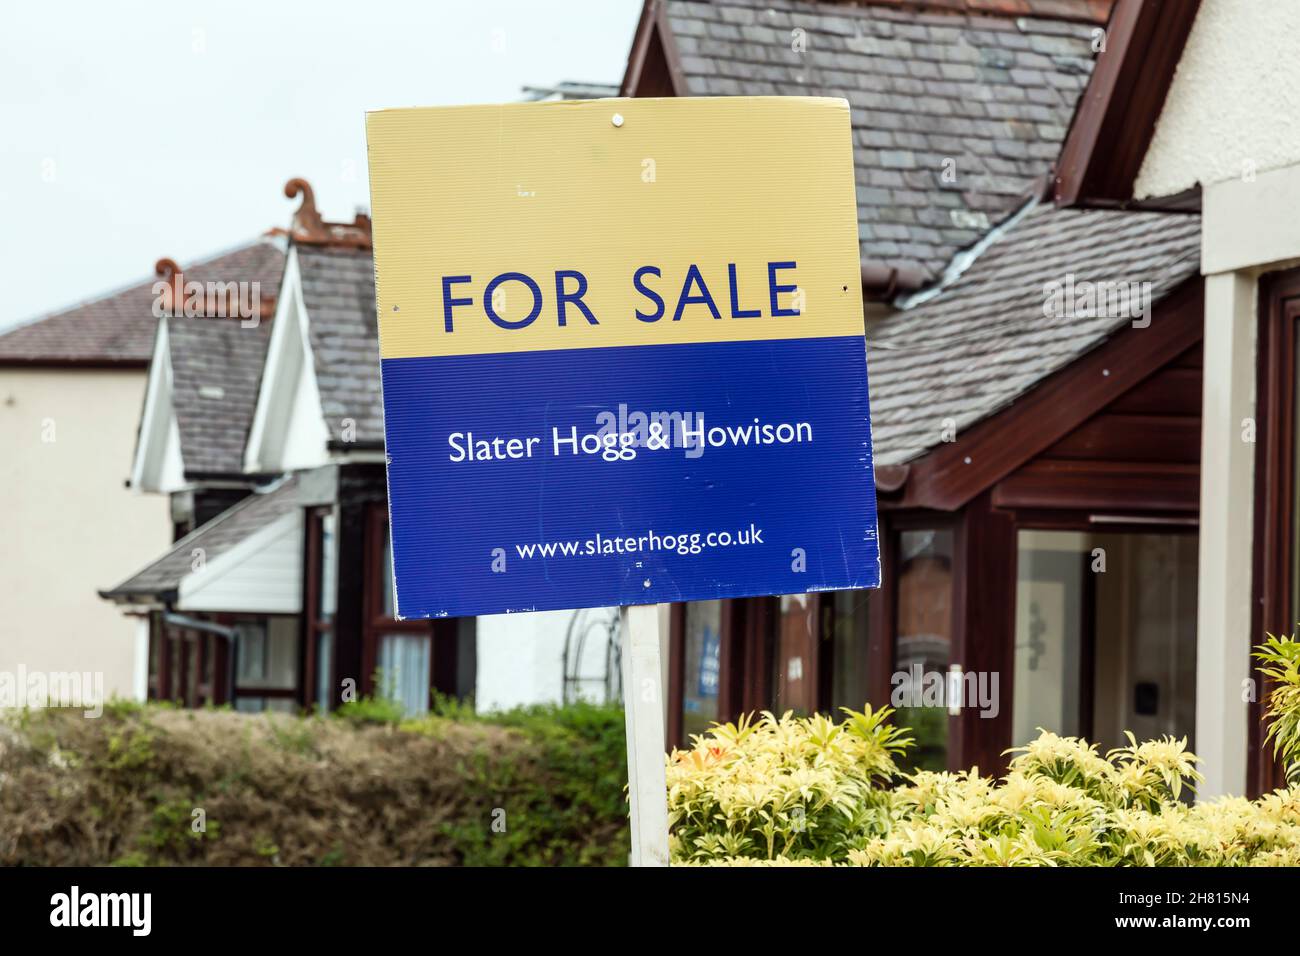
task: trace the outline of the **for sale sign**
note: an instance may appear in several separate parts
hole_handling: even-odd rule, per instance
[[[729,98],[614,100],[378,111],[367,121],[393,550],[399,614],[406,618],[680,601],[879,586],[879,570],[849,105],[833,98]]]

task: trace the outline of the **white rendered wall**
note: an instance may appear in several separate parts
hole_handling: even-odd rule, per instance
[[[1134,189],[1135,198],[1172,195],[1194,186],[1230,181],[1300,162],[1300,4],[1294,0],[1203,0],[1186,45]]]
[[[475,698],[478,711],[498,710],[536,703],[557,703],[563,700],[565,639],[575,611],[548,611],[532,613],[484,616],[477,618],[477,676]],[[588,641],[581,665],[583,674],[603,674],[605,642],[594,634]],[[617,617],[617,609],[603,609],[592,613]],[[589,684],[585,697],[595,698],[594,685]]]

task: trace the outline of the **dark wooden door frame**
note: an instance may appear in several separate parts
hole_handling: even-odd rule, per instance
[[[1253,618],[1250,645],[1257,643],[1267,633],[1294,633],[1300,608],[1295,607],[1292,589],[1296,569],[1293,536],[1297,518],[1294,504],[1297,475],[1296,465],[1297,397],[1297,327],[1300,322],[1300,268],[1264,275],[1259,284],[1256,414],[1256,446],[1253,565]],[[1255,681],[1255,700],[1249,703],[1247,787],[1252,796],[1283,785],[1283,772],[1264,745],[1263,702],[1269,685],[1251,659],[1251,674]]]
[[[977,707],[963,707],[959,714],[949,716],[949,769],[958,770],[978,766],[982,774],[1000,774],[1006,766],[1005,750],[1011,745],[1017,564],[1016,529],[1010,514],[993,507],[991,490],[980,495],[959,513],[954,544],[952,663],[960,665],[963,673],[998,674],[998,704],[996,716],[983,716]]]

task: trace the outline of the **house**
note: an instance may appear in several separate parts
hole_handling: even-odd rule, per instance
[[[363,694],[384,693],[415,714],[428,710],[431,692],[469,698],[485,709],[582,696],[617,696],[617,662],[611,659],[615,610],[412,621],[397,618],[394,609],[370,223],[361,213],[350,224],[323,221],[309,183],[291,179],[285,195],[303,199],[289,230],[273,318],[259,326],[173,316],[158,324],[134,470],[136,491],[169,494],[175,511],[194,519],[177,527],[178,539],[121,583],[100,592],[102,597],[149,621],[148,695],[196,706],[211,701],[250,711],[334,706]]]
[[[105,695],[143,698],[147,634],[139,620],[118,614],[95,597],[95,591],[115,580],[123,566],[139,565],[173,538],[173,519],[165,501],[135,497],[128,488],[131,449],[145,396],[147,369],[155,344],[157,285],[165,279],[160,276],[0,333],[0,436],[9,452],[0,463],[0,490],[9,502],[3,524],[7,544],[0,558],[0,672],[96,674]],[[259,240],[193,265],[191,275],[205,283],[276,286],[283,256],[273,242]]]
[[[1239,5],[1102,2],[873,2],[851,5],[793,2],[648,0],[630,54],[622,92],[635,96],[764,94],[844,96],[852,106],[884,586],[880,590],[692,603],[672,608],[668,714],[671,743],[746,710],[811,710],[893,704],[919,740],[918,766],[999,770],[1005,749],[1032,736],[1038,725],[1118,746],[1123,734],[1187,736],[1206,761],[1208,794],[1259,790],[1273,770],[1248,713],[1249,647],[1268,627],[1285,629],[1294,597],[1272,554],[1249,548],[1251,523],[1240,519],[1256,445],[1243,440],[1255,355],[1223,332],[1233,318],[1243,337],[1255,327],[1241,273],[1295,254],[1294,229],[1284,230],[1287,190],[1265,197],[1257,182],[1273,175],[1262,161],[1250,186],[1225,175],[1219,207],[1206,200],[1204,231],[1195,186],[1245,160],[1213,114],[1230,94],[1209,73],[1254,59],[1216,46],[1238,30]],[[1269,458],[1279,477],[1256,493],[1290,502],[1290,424]],[[1204,101],[1194,110],[1173,69],[1188,32],[1188,49]],[[1265,80],[1283,54],[1275,41],[1248,88],[1275,105],[1282,94]],[[1228,154],[1198,179],[1191,172],[1212,129]],[[1264,394],[1290,420],[1294,403],[1283,365]],[[1290,504],[1279,528],[1261,517],[1255,525],[1275,550],[1290,548]],[[1277,225],[1256,236],[1236,209],[1243,193]],[[1265,581],[1265,622],[1250,616],[1252,564]],[[1282,36],[1276,11],[1258,14],[1249,36]],[[1211,249],[1234,277],[1215,288]],[[1258,157],[1279,157],[1279,148],[1259,129]],[[1168,88],[1172,130],[1163,136],[1157,121]],[[1214,209],[1227,224],[1216,242],[1208,238]],[[1284,282],[1271,313],[1289,315]],[[1210,16],[1201,47],[1191,22]],[[1256,262],[1241,263],[1240,246],[1258,250]],[[1277,354],[1291,355],[1289,338],[1275,338]],[[1260,418],[1261,436],[1279,424]]]
[[[1248,655],[1266,633],[1293,634],[1300,614],[1300,560],[1297,556],[1296,319],[1300,312],[1300,234],[1295,213],[1300,197],[1300,133],[1293,121],[1300,69],[1291,42],[1300,28],[1300,8],[1283,0],[1210,0],[1174,4],[1119,0],[1108,26],[1109,40],[1063,149],[1054,183],[1055,203],[1066,208],[1153,209],[1199,209],[1204,350],[1199,496],[1197,725],[1199,751],[1205,759],[1205,792],[1265,792],[1283,779],[1261,739],[1261,699],[1267,688]]]

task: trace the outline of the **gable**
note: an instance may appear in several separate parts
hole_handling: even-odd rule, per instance
[[[173,372],[171,362],[169,330],[166,322],[155,320],[155,336],[130,481],[132,489],[138,492],[158,492],[167,493],[184,489],[186,485],[180,435],[173,402]]]
[[[298,246],[298,258],[301,295],[321,407],[332,448],[383,447],[384,437],[373,254],[369,248],[359,249]]]
[[[194,573],[180,578],[175,608],[184,611],[297,614],[301,611],[304,518],[302,508],[297,508],[280,516],[208,563],[201,573]]]
[[[1194,514],[1199,510],[1202,361],[1202,346],[1200,342],[1149,375],[993,487],[993,505],[1005,508],[1034,509],[1088,509],[1106,513],[1099,516],[1104,519],[1132,511]]]
[[[904,466],[896,483],[903,491],[892,504],[955,511],[1062,442],[1113,403],[1137,389],[1204,339],[1204,285],[1194,274],[1158,303],[1147,327],[1123,326],[1040,381],[1009,405],[967,429],[961,429],[926,455]],[[1186,472],[1174,467],[1165,478],[1186,481]],[[1072,467],[1060,466],[1054,479],[1063,484]],[[1119,437],[1132,445],[1134,434]],[[1182,465],[1176,454],[1170,464]]]
[[[270,473],[315,467],[328,461],[328,435],[323,416],[308,325],[309,320],[303,301],[299,253],[296,247],[289,252],[264,366],[244,455],[245,470],[255,473]]]
[[[244,452],[265,359],[271,322],[267,321],[247,325],[234,319],[172,317],[164,321],[168,329],[173,417],[177,424],[186,476],[243,474]]]

